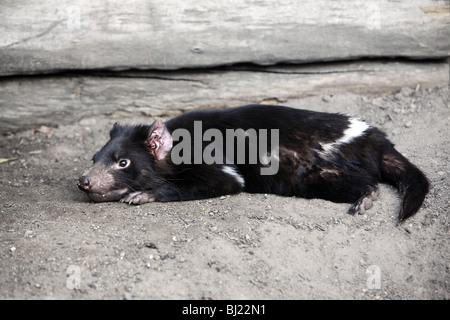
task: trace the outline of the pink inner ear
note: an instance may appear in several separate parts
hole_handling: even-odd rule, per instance
[[[149,136],[146,142],[150,152],[159,160],[163,159],[167,154],[171,150],[173,142],[172,138],[166,126],[160,120],[156,120],[152,126],[151,125]]]

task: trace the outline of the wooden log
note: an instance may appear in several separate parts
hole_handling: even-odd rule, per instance
[[[364,94],[392,93],[403,87],[416,88],[417,84],[422,89],[434,86],[444,86],[449,84],[449,65],[446,61],[424,63],[416,62],[374,61],[295,66],[287,65],[268,67],[259,67],[251,65],[244,65],[221,69],[197,71],[147,72],[98,72],[80,75],[55,75],[28,77],[13,77],[0,79],[0,129],[1,133],[46,125],[53,126],[72,123],[86,117],[98,115],[105,115],[112,118],[140,114],[152,116],[171,116],[187,110],[202,108],[221,108],[253,103],[282,103],[285,99],[347,91]]]
[[[375,57],[442,58],[450,56],[450,1],[420,0],[407,1],[371,0],[329,1],[325,0],[257,0],[167,0],[163,1],[135,0],[126,1],[116,0],[52,0],[42,1],[36,0],[18,1],[6,0],[0,2],[0,75],[47,73],[63,70],[106,69],[116,70],[131,69],[172,69],[207,67],[248,62],[264,65],[286,62],[298,63],[346,60],[358,58]]]

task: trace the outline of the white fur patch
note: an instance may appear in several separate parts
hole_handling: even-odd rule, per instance
[[[364,133],[370,126],[365,122],[356,118],[350,118],[349,120],[350,124],[348,128],[343,132],[343,136],[334,142],[325,144],[322,144],[323,152],[326,153],[336,151],[339,146],[343,144],[348,144],[356,138],[362,136]]]
[[[240,185],[243,190],[245,186],[245,182],[243,177],[238,173],[234,167],[228,166],[222,166],[222,168],[221,168],[223,172],[230,175],[234,177],[236,181],[237,181]]]

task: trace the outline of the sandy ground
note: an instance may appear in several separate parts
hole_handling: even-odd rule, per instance
[[[199,201],[171,203],[154,203],[136,206],[119,203],[92,203],[76,186],[76,180],[91,163],[92,154],[108,140],[108,132],[116,118],[86,118],[77,123],[53,128],[44,127],[0,137],[0,158],[20,157],[16,160],[0,164],[0,299],[315,299],[450,299],[449,206],[450,169],[449,164],[449,143],[450,97],[448,88],[433,88],[422,91],[405,88],[393,96],[360,96],[352,94],[325,95],[286,101],[284,105],[315,110],[355,114],[384,130],[400,151],[427,174],[432,184],[431,190],[418,214],[401,226],[395,226],[399,200],[394,188],[382,184],[380,197],[365,215],[347,216],[348,205],[319,200],[309,200],[258,194],[245,194]],[[152,122],[148,117],[137,119],[121,119],[122,122]]]

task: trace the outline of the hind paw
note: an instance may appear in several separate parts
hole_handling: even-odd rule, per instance
[[[120,202],[124,202],[130,204],[135,204],[135,205],[147,203],[156,201],[155,200],[155,198],[152,194],[144,192],[134,192],[129,194],[120,200]]]
[[[373,191],[369,194],[369,195],[361,197],[360,199],[349,208],[349,214],[354,215],[359,214],[363,214],[373,206],[373,201],[377,199],[378,193],[378,189],[377,189]]]

